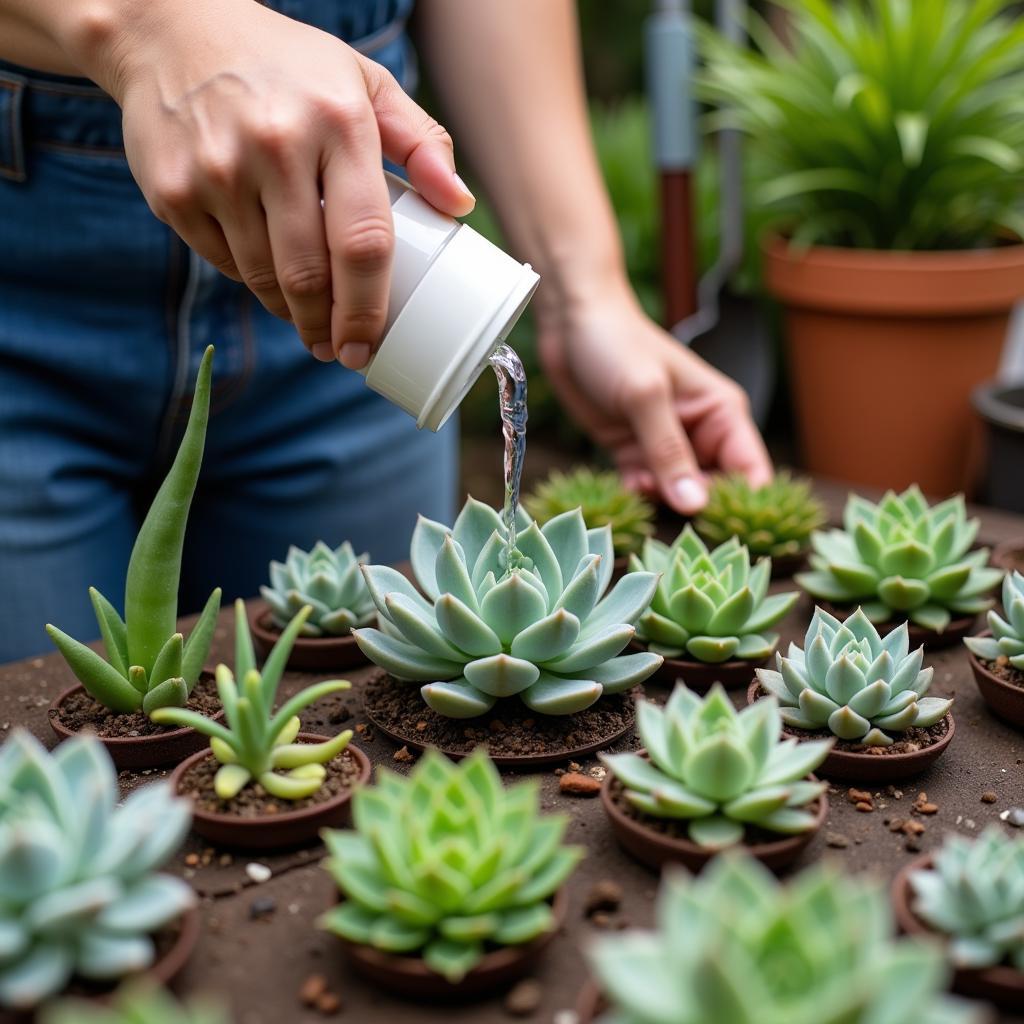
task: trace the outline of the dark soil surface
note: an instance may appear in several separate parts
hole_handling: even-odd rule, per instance
[[[180,728],[179,726],[165,726],[154,723],[143,712],[121,713],[115,712],[100,704],[84,691],[79,691],[64,701],[54,713],[65,727],[75,733],[89,728],[101,736],[109,738],[136,738],[161,734]],[[203,674],[197,682],[186,705],[188,709],[212,718],[222,709],[212,677]]]
[[[979,660],[981,664],[1001,681],[1019,688],[1024,689],[1024,673],[1010,664],[1008,660],[999,659],[994,661]]]
[[[326,764],[327,775],[319,790],[310,797],[295,801],[287,801],[271,796],[257,783],[250,783],[231,801],[222,801],[215,793],[213,787],[214,778],[220,765],[211,755],[189,768],[179,784],[179,792],[194,799],[198,808],[209,813],[237,816],[243,818],[258,818],[311,807],[327,802],[343,791],[351,788],[359,773],[359,765],[347,751]]]
[[[877,746],[838,739],[833,748],[838,751],[878,756],[915,753],[940,741],[948,732],[948,720],[944,719],[934,725],[926,728],[913,727],[902,733],[893,734],[894,743],[887,746]],[[831,730],[802,730],[784,726],[784,733],[803,739],[823,739],[832,737]]]

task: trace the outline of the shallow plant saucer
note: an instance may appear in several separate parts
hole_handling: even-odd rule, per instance
[[[699,694],[707,693],[716,682],[721,682],[726,689],[738,689],[747,685],[756,668],[765,667],[771,656],[760,659],[738,659],[717,663],[709,663],[692,660],[665,658],[662,664],[649,681],[673,688],[680,679],[693,691]],[[638,652],[648,652],[648,646],[639,640],[632,640],[631,649]]]
[[[316,672],[342,670],[370,664],[352,635],[342,636],[308,637],[299,636],[295,642],[287,663],[287,669]],[[266,658],[283,631],[273,622],[271,610],[264,602],[256,601],[249,606],[248,614],[250,629],[255,647],[260,657]]]
[[[975,654],[967,649],[968,660],[979,692],[993,713],[1007,723],[1019,729],[1024,729],[1024,688],[1017,686],[1002,679],[985,666]],[[987,630],[978,635],[982,637],[991,636],[991,631]]]
[[[914,649],[924,644],[927,650],[935,650],[953,646],[965,637],[972,634],[977,622],[976,614],[952,619],[946,629],[941,632],[925,628],[908,621],[908,632],[910,648]],[[843,620],[856,611],[856,606],[839,606],[827,601],[815,601],[812,596],[812,603],[816,603],[825,611]],[[880,636],[884,636],[903,623],[904,619],[891,619],[886,622],[874,624]]]

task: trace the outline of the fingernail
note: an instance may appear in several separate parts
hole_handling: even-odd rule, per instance
[[[352,369],[361,369],[369,360],[371,352],[370,345],[363,343],[350,343],[342,345],[339,356],[341,363],[345,366]]]
[[[453,179],[457,187],[469,198],[475,203],[476,201],[475,197],[464,181],[457,173],[453,172]]]
[[[333,347],[330,342],[323,342],[312,345],[311,354],[318,360],[322,362],[332,362],[335,358]]]
[[[679,511],[686,513],[695,513],[704,507],[707,501],[707,493],[706,486],[698,479],[691,477],[682,477],[674,482],[671,486],[672,495],[674,499],[674,503]]]

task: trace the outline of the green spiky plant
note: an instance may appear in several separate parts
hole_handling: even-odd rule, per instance
[[[734,537],[710,551],[689,524],[669,547],[653,538],[646,540],[641,557],[631,556],[630,573],[647,571],[661,574],[650,608],[639,618],[637,635],[654,652],[673,659],[688,656],[705,663],[721,663],[734,658],[759,660],[769,657],[777,645],[778,635],[766,631],[789,612],[799,596],[796,592],[767,596],[772,561],[763,557],[752,569],[748,550]]]
[[[67,999],[47,1007],[42,1013],[40,1024],[231,1024],[226,1011],[218,1004],[193,999],[186,1003],[180,1003],[164,990],[143,982],[126,983],[105,1006],[83,999]]]
[[[944,719],[954,701],[925,696],[931,684],[934,670],[922,667],[924,647],[910,653],[908,628],[905,622],[882,638],[861,608],[843,622],[817,607],[806,633],[804,650],[791,643],[786,656],[777,655],[777,670],[756,669],[757,678],[764,689],[780,701],[783,721],[795,728],[811,730],[828,729],[838,738],[871,746],[888,746],[894,742],[889,733],[901,733],[912,727],[926,728]]]
[[[420,692],[430,708],[450,718],[474,717],[486,712],[501,698],[517,696],[531,709],[547,715],[570,715],[591,705],[604,694],[624,692],[651,675],[662,663],[660,655],[644,653],[618,656],[635,634],[633,623],[652,597],[657,579],[652,573],[630,573],[602,598],[610,580],[614,560],[609,526],[588,530],[578,509],[559,515],[541,527],[521,511],[512,568],[506,565],[507,532],[497,511],[469,497],[452,529],[420,516],[412,537],[411,564],[422,593],[395,569],[368,565],[363,571],[380,617],[380,629],[368,628],[353,631],[359,645],[368,658],[398,678],[426,682]]]
[[[987,617],[992,636],[965,638],[964,643],[976,657],[991,662],[1002,656],[1007,657],[1010,665],[1019,671],[1024,670],[1024,576],[1016,570],[1004,577],[1002,588],[1002,605],[1006,619],[993,610],[989,611]]]
[[[768,484],[755,488],[740,474],[717,476],[711,482],[707,504],[695,521],[696,530],[708,544],[719,545],[734,536],[755,556],[767,555],[774,558],[800,555],[809,548],[811,533],[827,522],[824,506],[814,497],[809,480],[792,477],[787,471],[781,471]]]
[[[959,968],[974,969],[1007,964],[1024,973],[1024,840],[1007,836],[998,826],[990,825],[974,840],[950,833],[934,856],[932,867],[913,872],[910,877],[914,913],[927,924],[949,937],[948,950],[953,963]]]
[[[189,802],[174,797],[165,781],[135,789],[121,804],[116,771],[102,744],[92,736],[73,738],[49,753],[27,732],[18,730],[0,748],[0,1007],[28,1010],[62,991],[73,977],[109,982],[148,968],[157,954],[151,936],[194,904],[194,893],[183,880],[155,872],[182,843],[190,824]]]
[[[640,495],[627,489],[618,473],[612,470],[598,471],[580,465],[568,473],[555,470],[523,500],[528,512],[541,524],[576,508],[580,509],[588,529],[611,526],[613,551],[618,556],[627,556],[640,550],[645,539],[653,533],[654,508]]]
[[[589,952],[596,979],[612,1007],[600,1024],[907,1024],[982,1024],[979,1011],[944,996],[948,972],[940,948],[926,940],[896,937],[886,891],[878,879],[844,874],[834,863],[810,867],[785,885],[751,856],[729,850],[714,859],[697,878],[680,871],[666,874],[657,901],[657,931],[631,930],[600,939]]]
[[[830,740],[799,744],[795,739],[781,740],[782,725],[776,700],[767,698],[737,712],[720,684],[716,683],[704,700],[679,683],[663,709],[640,699],[637,703],[637,730],[648,757],[633,752],[598,756],[624,787],[626,799],[641,812],[654,818],[687,820],[690,839],[704,848],[719,849],[741,842],[747,825],[784,834],[799,834],[814,828],[816,817],[806,808],[826,790],[826,784],[805,779],[819,766],[834,743]]]
[[[271,586],[261,586],[260,593],[271,609],[273,622],[283,630],[301,608],[309,606],[312,610],[299,635],[307,637],[348,636],[352,628],[369,624],[374,618],[375,610],[361,573],[361,565],[368,562],[369,554],[356,555],[350,542],[346,541],[333,550],[321,540],[307,553],[294,546],[289,549],[285,562],[271,561],[269,568]]]
[[[191,727],[210,737],[211,750],[221,765],[214,778],[214,789],[220,800],[231,801],[247,785],[257,783],[273,796],[292,801],[306,798],[318,791],[326,777],[325,765],[345,750],[353,734],[349,729],[322,743],[295,743],[301,725],[298,712],[325,696],[350,688],[348,680],[330,680],[305,687],[274,713],[276,694],[293,645],[313,609],[304,606],[290,621],[267,658],[262,670],[258,670],[243,600],[235,602],[235,669],[222,664],[216,667],[216,684],[225,714],[226,726],[186,709],[168,707],[156,710],[151,717],[158,723]]]
[[[187,641],[177,629],[177,605],[183,545],[188,515],[202,461],[209,411],[213,350],[210,345],[202,357],[188,423],[173,464],[156,495],[135,540],[127,572],[123,621],[113,605],[94,587],[89,591],[106,652],[106,658],[49,623],[45,628],[77,678],[92,698],[116,713],[143,712],[148,715],[161,706],[184,706],[197,682],[210,649],[222,592],[214,589]]]
[[[550,900],[583,856],[583,848],[563,845],[568,816],[539,814],[539,786],[533,779],[505,788],[486,751],[480,748],[457,765],[433,750],[427,752],[406,778],[379,767],[375,787],[359,789],[353,797],[353,830],[322,832],[330,854],[326,866],[338,885],[345,901],[321,917],[320,926],[351,941],[390,953],[419,955],[427,966],[455,984],[479,963],[489,948],[524,944],[553,929],[554,917]]]
[[[915,484],[899,495],[889,490],[878,505],[851,493],[844,509],[843,528],[812,534],[813,553],[810,557],[811,571],[797,575],[796,581],[814,597],[843,606],[860,605],[868,618],[877,623],[904,617],[924,628],[941,632],[949,625],[953,613],[974,616],[993,606],[989,596],[1004,574],[987,566],[989,549],[969,550],[979,529],[978,519],[967,519],[963,495],[956,495],[931,507]]]

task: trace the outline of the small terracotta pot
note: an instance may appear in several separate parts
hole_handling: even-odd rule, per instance
[[[603,808],[618,842],[633,857],[647,866],[658,869],[667,864],[681,864],[696,873],[720,851],[706,849],[688,839],[669,836],[648,827],[643,823],[626,814],[613,799],[611,790],[614,776],[610,770],[606,775],[600,793]],[[776,841],[749,845],[745,843],[740,847],[773,870],[781,870],[794,862],[824,824],[829,810],[827,795],[823,793],[817,798],[814,827],[805,833],[791,836],[782,836]],[[818,781],[814,775],[809,775],[808,781]]]
[[[1018,571],[1024,571],[1024,537],[1000,543],[994,548],[990,557],[991,565],[1007,572]]]
[[[916,752],[887,755],[876,755],[832,749],[817,771],[826,778],[857,782],[890,783],[913,777],[927,770],[941,755],[952,741],[955,731],[955,721],[951,713],[946,713],[947,730],[945,735],[937,742]],[[760,682],[755,679],[747,689],[747,704],[751,704],[764,695]]]
[[[747,685],[754,670],[767,664],[771,656],[756,660],[737,659],[719,663],[708,663],[691,660],[666,658],[649,681],[673,688],[680,679],[695,693],[706,693],[717,680],[728,689],[736,689]],[[648,652],[647,644],[634,639],[631,644],[631,649],[638,652]]]
[[[952,989],[962,995],[989,1000],[1007,1009],[1018,1011],[1024,1004],[1024,973],[1006,965],[982,969],[954,969]],[[905,864],[896,875],[891,886],[891,900],[897,922],[902,931],[910,935],[945,939],[944,934],[932,928],[916,915],[911,905],[912,895],[910,877],[914,872],[931,867],[933,863],[933,854],[926,853]]]
[[[213,813],[193,806],[192,830],[215,845],[255,850],[282,849],[309,844],[317,840],[321,828],[328,827],[334,828],[346,825],[350,817],[350,802],[355,786],[367,784],[372,772],[371,761],[361,749],[350,743],[345,749],[350,752],[360,769],[358,778],[352,787],[337,794],[330,800],[304,808],[256,818],[245,818],[228,814]],[[179,764],[170,777],[172,788],[177,793],[185,773],[193,766],[213,754],[206,748]],[[316,743],[328,740],[328,736],[302,732],[296,738],[301,742]]]
[[[297,637],[287,663],[287,669],[315,672],[343,670],[369,664],[368,660],[359,648],[353,636],[349,635],[324,637]],[[253,602],[249,608],[249,625],[255,647],[261,658],[266,658],[281,635],[282,630],[273,622],[271,611],[264,602]]]
[[[970,666],[977,686],[983,698],[995,715],[1018,729],[1024,729],[1024,689],[1002,680],[983,665],[979,659],[968,648],[967,653]],[[984,637],[991,636],[991,631],[986,630],[979,636]]]
[[[491,952],[458,983],[453,984],[426,966],[420,958],[387,953],[368,946],[340,940],[355,969],[362,975],[390,993],[405,998],[444,1001],[472,1000],[501,990],[527,973],[538,963],[547,947],[565,922],[569,903],[567,891],[563,886],[553,897],[552,906],[554,921],[551,930],[528,943],[500,948]]]
[[[977,615],[967,615],[951,620],[946,629],[941,633],[922,627],[907,620],[896,619],[874,624],[880,635],[884,636],[900,626],[904,621],[908,621],[908,638],[912,650],[924,644],[926,649],[935,650],[951,647],[973,633],[977,622]],[[812,603],[816,603],[825,611],[843,620],[855,612],[855,607],[838,606],[826,601],[816,601],[812,596]]]
[[[169,766],[180,763],[183,759],[206,747],[209,739],[192,728],[184,727],[166,730],[152,735],[136,737],[97,737],[107,751],[118,770],[142,770]],[[73,695],[86,690],[79,684],[64,691],[51,702],[48,713],[48,719],[53,732],[63,741],[79,734],[68,729],[60,720],[60,706]],[[200,678],[212,680],[212,673],[204,670]],[[212,717],[215,722],[225,717],[221,711]]]

